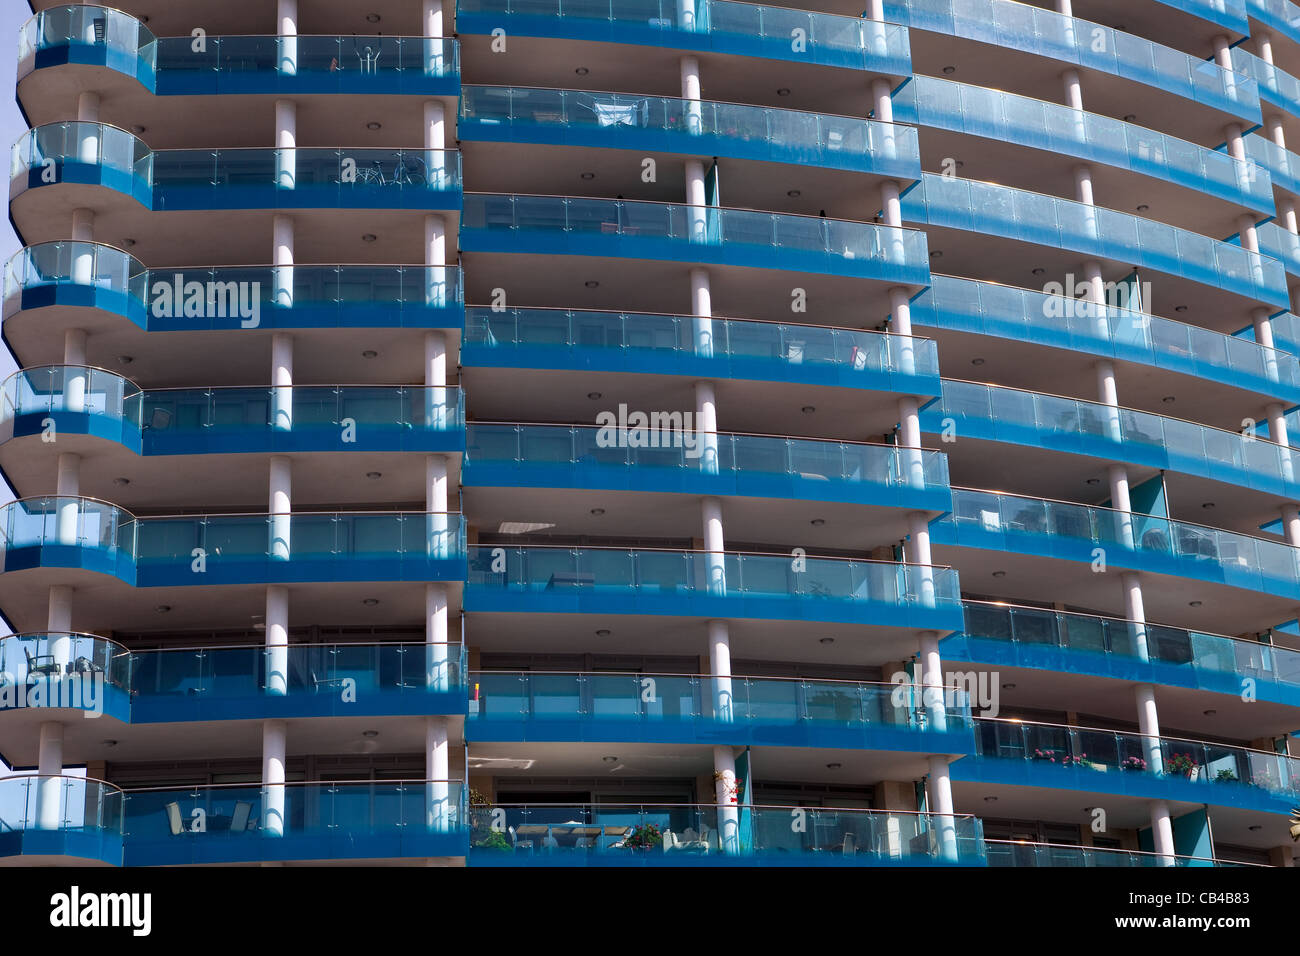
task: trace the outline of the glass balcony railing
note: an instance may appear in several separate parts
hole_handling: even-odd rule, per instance
[[[1253,299],[1285,307],[1287,299],[1284,268],[1276,259],[1247,251],[1235,245],[1154,221],[1109,209],[991,183],[952,178],[928,173],[902,199],[903,221],[957,229],[1058,249],[1065,249],[1181,277]]]
[[[913,326],[943,328],[1002,337],[1097,354],[1169,370],[1300,402],[1300,365],[1293,354],[1259,346],[1251,339],[1224,334],[1113,305],[1092,303],[1082,299],[964,278],[934,275],[930,287],[911,302]]]
[[[716,613],[720,616],[781,619],[793,613],[810,620],[861,622],[866,614],[872,623],[956,617],[952,630],[960,629],[958,576],[951,568],[787,555],[548,547],[492,547],[484,545],[471,548],[466,609],[563,610],[592,613],[675,614]]]
[[[58,183],[93,183],[129,195],[150,210],[165,211],[228,209],[347,208],[454,209],[460,207],[460,154],[451,150],[364,148],[261,148],[152,150],[127,131],[103,124],[68,122],[37,127],[18,140],[11,153],[11,180],[31,189]]]
[[[1155,675],[1160,682],[1239,694],[1243,678],[1295,688],[1300,687],[1300,650],[1221,635],[1161,625],[1027,607],[967,601],[964,607],[965,625],[962,634],[945,640],[945,654],[978,661],[989,645],[1013,649],[1017,660],[1031,667],[1036,659],[1054,670],[1055,652],[1069,652],[1070,670],[1128,676],[1138,666]]]
[[[5,571],[37,567],[73,567],[113,575],[139,587],[340,580],[459,580],[464,578],[465,528],[460,514],[389,512],[296,513],[291,515],[207,515],[138,518],[112,504],[84,497],[23,498],[0,507],[0,542]]]
[[[1260,119],[1259,91],[1252,80],[1220,68],[1218,64],[1107,26],[1062,15],[1051,9],[1005,0],[885,0],[884,18],[916,29],[946,34],[1075,64],[1169,92],[1258,123]]]
[[[897,122],[910,122],[1069,155],[1158,178],[1271,214],[1273,205],[1270,177],[1253,163],[1117,119],[1026,96],[933,77],[915,76],[894,95],[894,117]]]
[[[92,778],[71,776],[23,774],[0,778],[0,857],[29,856],[63,856],[120,864],[122,855],[123,813],[123,793],[115,786]]]
[[[464,198],[461,244],[465,251],[612,256],[688,262],[712,262],[758,268],[852,276],[921,285],[928,281],[928,253],[924,231],[868,223],[706,206],[582,198],[468,193]]]
[[[943,395],[921,411],[922,429],[934,433],[952,427],[958,440],[973,438],[1042,448],[1141,465],[1198,476],[1274,495],[1293,497],[1300,492],[1295,476],[1296,456],[1292,450],[1256,436],[1253,432],[1232,432],[1131,409],[996,386],[944,380]]]
[[[1270,222],[1258,226],[1256,231],[1261,252],[1274,258],[1281,262],[1287,273],[1293,276],[1300,276],[1300,237],[1290,232],[1275,222]]]
[[[953,689],[947,693],[941,721],[920,704],[920,694],[908,685],[835,681],[633,673],[484,672],[473,673],[467,740],[597,739],[601,737],[671,742],[748,741],[759,735],[764,743],[880,749],[916,749],[920,745],[914,735],[956,734],[971,727],[970,703]],[[932,749],[940,744],[932,741],[922,746]]]
[[[16,311],[58,305],[97,307],[124,316],[143,328],[158,331],[269,328],[461,328],[463,321],[462,275],[458,266],[362,265],[226,266],[151,271],[128,253],[107,245],[74,241],[57,241],[26,247],[6,263],[3,288],[6,318]]]
[[[395,857],[465,856],[467,840],[464,787],[461,781],[377,780],[360,782],[317,782],[193,787],[126,791],[124,805],[125,864],[129,866],[288,860],[368,859]]]
[[[936,544],[997,549],[1091,563],[1096,558],[1095,549],[1101,548],[1108,565],[1191,577],[1264,592],[1300,594],[1300,550],[1288,544],[1159,517],[1063,502],[954,488],[952,513],[932,523],[932,537]]]
[[[1263,135],[1253,134],[1243,137],[1247,157],[1258,167],[1268,171],[1270,184],[1300,195],[1300,156],[1277,145]]]
[[[1300,79],[1281,69],[1239,46],[1231,48],[1231,61],[1235,72],[1251,79],[1257,87],[1260,100],[1269,103],[1294,115],[1300,116]]]
[[[483,306],[468,309],[461,364],[515,367],[607,369],[658,374],[705,374],[715,378],[785,381],[938,394],[938,353],[933,340],[862,330],[720,318],[702,319],[690,316],[546,309],[513,309],[498,311]]]
[[[458,449],[463,446],[464,414],[459,387],[381,386],[327,386],[191,388],[142,391],[131,381],[106,370],[76,366],[52,366],[20,370],[0,384],[0,438],[44,434],[46,419],[55,415],[56,428],[68,433],[87,433],[114,440],[141,454],[247,453],[277,449],[346,451]]]
[[[1300,7],[1288,0],[1245,0],[1245,5],[1248,16],[1273,29],[1277,30],[1293,42],[1300,43]]]
[[[1134,792],[1157,781],[1174,783],[1171,791],[1192,802],[1219,805],[1241,805],[1254,799],[1293,801],[1300,795],[1300,759],[1231,745],[1078,727],[995,718],[976,718],[976,757],[953,763],[954,779],[978,779],[982,774],[980,763],[1027,765],[1026,779],[1043,786],[1047,775],[1069,774],[1069,789]],[[1051,785],[1061,788],[1067,781],[1059,777]]]
[[[463,482],[466,486],[514,485],[581,488],[608,487],[662,492],[693,489],[697,492],[881,504],[901,502],[896,497],[882,497],[882,491],[897,489],[936,493],[945,499],[948,481],[946,456],[939,452],[890,446],[728,433],[703,434],[682,426],[679,414],[676,427],[655,428],[475,423],[468,429]]]
[[[612,93],[505,87],[469,86],[462,88],[459,139],[576,145],[695,154],[706,153],[759,161],[818,166],[872,173],[911,180],[921,176],[919,145],[916,128],[851,117],[727,103]]]
[[[709,805],[604,803],[595,804],[510,804],[471,806],[471,861],[476,865],[528,866],[597,865],[651,865],[690,866],[693,859],[706,863],[813,866],[951,864],[985,866],[982,826],[976,817],[887,811],[747,805],[729,809]]]
[[[899,76],[912,72],[907,29],[896,24],[794,9],[717,0],[458,0],[456,25],[460,34],[487,34],[499,27],[512,35],[554,37],[654,46],[793,61]],[[791,43],[795,36],[803,38],[801,46]]]
[[[1270,323],[1273,333],[1275,346],[1294,355],[1300,354],[1300,319],[1289,312],[1282,312],[1272,317]],[[1253,339],[1253,329],[1248,327],[1240,335]]]
[[[69,63],[103,65],[139,79],[151,92],[162,94],[245,93],[394,93],[454,95],[459,71],[458,46],[453,39],[393,36],[204,36],[199,50],[192,36],[158,38],[134,17],[112,8],[77,5],[50,8],[29,19],[20,32],[20,79],[35,69]]]
[[[1151,852],[1130,850],[1019,841],[986,839],[988,865],[992,867],[1036,867],[1143,868],[1165,867],[1230,866],[1243,865],[1201,857],[1183,855],[1165,856]]]

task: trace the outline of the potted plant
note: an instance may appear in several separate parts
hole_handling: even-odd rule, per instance
[[[1125,771],[1145,772],[1147,769],[1147,763],[1145,759],[1134,756],[1130,756],[1121,761],[1120,768]]]
[[[1032,753],[1032,759],[1036,761],[1045,761],[1055,763],[1062,762],[1063,758],[1058,750],[1048,748],[1046,749],[1035,749]],[[1070,758],[1064,758],[1066,761]]]
[[[489,829],[484,837],[476,837],[472,845],[476,849],[480,849],[492,851],[511,851],[512,848],[505,835],[499,831]]]
[[[648,850],[661,847],[663,842],[663,835],[657,824],[650,823],[634,826],[629,834],[623,838],[621,845],[624,849],[643,850]]]
[[[1221,769],[1216,773],[1215,781],[1220,783],[1229,782],[1238,782],[1238,777],[1232,769]]]
[[[1165,775],[1189,777],[1196,764],[1192,756],[1185,753],[1178,753],[1170,756],[1165,763]]]

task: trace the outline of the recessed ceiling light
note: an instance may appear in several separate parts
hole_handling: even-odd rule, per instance
[[[986,802],[992,803],[993,802],[997,802],[998,798],[997,796],[986,796],[982,799]]]
[[[1199,600],[1196,600],[1189,602],[1189,606],[1195,608],[1201,607],[1203,604],[1203,602]]]
[[[1257,832],[1262,829],[1262,825],[1252,825],[1248,827],[1248,830],[1252,832]]]
[[[1008,682],[1001,685],[1002,689],[1006,689],[1009,690],[1014,689],[1017,685],[1013,682]]]
[[[942,72],[946,75],[950,75],[956,72],[956,67],[952,65],[947,65],[942,68]]]
[[[816,410],[815,406],[811,405],[806,405],[801,407],[801,412],[807,414],[813,414]]]
[[[617,756],[603,756],[602,758],[603,762],[610,763],[617,762],[618,758]]]
[[[835,642],[835,637],[822,637],[818,642],[824,645],[829,645]]]
[[[1146,212],[1150,208],[1148,204],[1139,204],[1136,208],[1136,212],[1142,213]]]
[[[1100,483],[1100,479],[1096,477],[1093,477],[1086,479],[1086,484],[1091,485],[1097,485]]]
[[[1000,570],[992,572],[992,576],[996,578],[1001,578],[1006,576],[1007,572],[1004,570]]]
[[[1208,709],[1202,712],[1204,716],[1211,717],[1217,715],[1217,709]]]
[[[1136,114],[1128,114],[1124,116],[1124,122],[1132,122],[1136,120]]]
[[[171,611],[172,607],[169,605],[159,605],[154,609],[159,613],[166,613]]]
[[[596,174],[593,172],[588,171],[580,174],[580,179],[589,181],[594,179]]]
[[[611,635],[611,630],[602,628],[595,631],[595,635],[599,637],[607,637]]]
[[[117,355],[117,361],[121,364],[131,364],[134,360],[133,356],[129,355]]]
[[[145,126],[137,125],[132,127],[133,133],[137,134],[142,134],[147,131]]]
[[[787,191],[787,196],[791,198],[799,198],[801,195],[801,190],[796,189],[792,189]]]
[[[115,477],[112,483],[117,486],[125,486],[130,484],[130,479],[123,477]]]
[[[374,738],[379,736],[379,732],[375,730],[366,730],[362,732],[362,736],[368,738]]]
[[[581,76],[585,76],[589,74],[589,68],[583,67],[579,67],[575,69],[575,74]]]
[[[790,88],[783,88],[785,87],[776,89],[777,96],[789,96],[791,92]]]
[[[943,254],[942,250],[932,250],[929,254],[930,258],[934,259],[941,258]]]
[[[374,23],[380,22],[381,18],[380,14],[376,13],[369,13],[365,18],[367,22]]]
[[[810,524],[815,527],[825,526],[825,519],[818,518],[811,520]]]
[[[1180,313],[1185,312],[1189,309],[1187,305],[1179,305],[1175,307],[1175,311]]]
[[[1031,274],[1036,275],[1034,276],[1045,274],[1045,269],[1041,267],[1036,267],[1031,270]]]
[[[605,509],[601,508],[594,508],[590,510],[590,514],[594,516],[602,516],[606,513]]]
[[[368,349],[361,352],[361,357],[368,359],[373,359],[377,357],[378,353],[377,351]]]
[[[1174,403],[1176,401],[1176,397],[1172,395],[1162,397],[1162,402],[1168,404]]]
[[[106,747],[114,747],[118,745],[118,741],[114,739],[106,739],[102,741],[102,745]]]
[[[132,247],[138,243],[134,238],[125,238],[122,240],[124,247]]]
[[[971,360],[971,364],[976,367],[983,366],[986,362],[985,358],[980,357],[976,357]]]
[[[367,598],[362,601],[363,605],[368,606],[376,606],[379,604],[379,600],[374,598]]]
[[[1205,502],[1200,506],[1204,509],[1212,509],[1216,507],[1216,502]]]
[[[842,764],[838,762],[833,762],[826,764],[827,769],[832,770],[837,770],[842,768]]]
[[[603,397],[603,393],[596,391],[587,393],[587,398],[591,400],[598,400]]]
[[[586,288],[590,289],[594,289],[600,286],[599,281],[595,280],[587,280],[584,284]]]
[[[382,477],[382,473],[377,471],[371,471],[366,473],[366,477],[372,480],[376,480]]]
[[[377,236],[375,234],[367,233],[361,236],[362,241],[369,243],[373,242],[377,240]]]
[[[375,121],[371,121],[366,124],[366,128],[369,130],[375,131],[382,128],[382,124]]]

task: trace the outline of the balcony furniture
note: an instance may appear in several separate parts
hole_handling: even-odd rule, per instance
[[[534,841],[531,839],[520,840],[517,835],[516,827],[510,826],[507,828],[512,846],[515,850],[524,849],[530,850],[534,849]]]
[[[593,573],[573,572],[558,572],[552,574],[548,580],[546,590],[553,590],[558,586],[591,586],[595,584],[595,577]]]
[[[857,851],[855,836],[853,833],[847,832],[844,835],[841,851],[844,856],[849,856],[855,855]]]
[[[173,801],[166,804],[163,809],[171,834],[175,836],[180,834],[185,831],[180,809],[178,802]]]
[[[244,801],[237,801],[233,809],[229,828],[232,833],[244,832],[251,829],[254,821],[250,816],[252,805]]]
[[[69,673],[85,674],[104,673],[104,667],[84,656],[78,656],[69,667]]]
[[[32,674],[50,677],[58,677],[62,669],[61,665],[55,660],[54,656],[49,654],[41,655],[32,655],[30,651],[24,648],[24,652],[27,661],[28,675]]]

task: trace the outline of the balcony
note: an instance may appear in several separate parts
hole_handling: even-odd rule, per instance
[[[922,174],[916,129],[852,117],[707,101],[611,93],[501,87],[473,86],[463,88],[458,134],[462,141],[610,148],[694,156],[711,155],[761,162],[790,164],[856,172],[911,181]]]
[[[897,684],[630,673],[493,672],[477,672],[470,677],[475,692],[465,730],[466,741],[586,741],[842,748],[846,749],[958,754],[971,752],[970,705],[952,693],[940,721],[917,704],[913,687]]]
[[[461,515],[391,512],[300,513],[289,515],[209,515],[138,518],[114,505],[92,499],[68,497],[23,498],[0,507],[0,540],[4,573],[40,568],[59,568],[114,576],[134,587],[209,586],[226,584],[367,581],[462,581],[465,575],[465,532]]]
[[[477,546],[471,549],[464,609],[475,612],[653,615],[771,620],[799,620],[850,623],[886,627],[959,630],[962,625],[957,575],[948,568],[791,555],[693,552],[585,548]]]
[[[130,254],[107,245],[73,241],[57,241],[26,247],[8,261],[4,275],[4,317],[8,336],[19,312],[50,308],[94,308],[118,315],[149,331],[192,331],[253,329],[368,328],[461,329],[464,319],[461,272],[458,266],[360,265],[229,266],[150,270]]]
[[[849,503],[864,506],[946,511],[950,505],[946,458],[940,452],[891,446],[724,433],[701,434],[689,428],[669,433],[648,428],[620,430],[599,427],[474,423],[468,430],[463,482],[466,487],[530,487],[621,490],[652,493],[675,493]]]
[[[989,335],[1131,362],[1285,400],[1289,403],[1300,402],[1300,365],[1293,354],[1260,346],[1251,339],[1233,336],[1112,305],[1096,304],[1075,298],[977,280],[935,274],[929,287],[910,304],[913,326],[947,329],[984,336]]]
[[[1281,307],[1288,303],[1283,265],[1274,258],[1250,252],[1235,245],[1127,213],[991,183],[951,178],[928,173],[902,198],[903,221],[979,234],[981,242],[989,235],[1011,241],[1098,257],[1125,271],[1147,269]],[[931,234],[936,246],[942,238]]]
[[[1246,679],[1253,680],[1257,699],[1300,707],[1300,650],[1182,628],[1027,607],[967,602],[965,606],[966,622],[963,633],[943,639],[940,649],[944,659],[1083,674],[1240,696]]]
[[[973,817],[904,812],[744,805],[729,809],[705,805],[643,804],[603,804],[599,805],[509,804],[469,808],[473,827],[469,860],[471,866],[661,866],[684,867],[741,866],[871,866],[986,865],[981,821]]]
[[[976,754],[952,763],[952,781],[990,783],[1095,793],[1104,793],[1285,814],[1300,795],[1300,760],[1283,755],[1221,744],[1060,725],[978,717],[976,724]]]
[[[1300,155],[1280,147],[1263,135],[1254,134],[1243,137],[1247,157],[1259,167],[1267,171],[1272,185],[1296,195],[1300,195]]]
[[[117,865],[121,863],[123,836],[123,792],[111,784],[90,778],[55,775],[17,775],[0,778],[0,858],[20,858],[25,865]]]
[[[0,442],[53,432],[59,436],[84,435],[111,440],[142,456],[190,454],[318,452],[451,452],[464,450],[464,410],[459,388],[404,386],[324,386],[200,388],[144,390],[113,372],[79,366],[58,366],[20,370],[0,384]]]
[[[1300,277],[1300,237],[1274,222],[1269,222],[1256,227],[1259,246],[1262,252],[1279,260],[1289,275]]]
[[[1300,79],[1240,47],[1232,47],[1231,52],[1232,67],[1236,72],[1253,80],[1258,89],[1261,102],[1270,104],[1300,119]]]
[[[907,30],[895,23],[881,23],[859,18],[717,0],[564,0],[458,0],[456,23],[459,35],[485,35],[500,27],[510,36],[552,38],[637,45],[798,62],[902,77],[912,72]],[[805,39],[805,48],[796,50],[791,40],[797,29]]]
[[[1202,193],[1209,197],[1271,216],[1274,208],[1270,179],[1250,163],[1172,136],[1106,116],[1026,96],[928,76],[915,76],[894,95],[894,120],[986,139],[985,148],[996,148],[994,144],[1033,149],[1126,170]],[[1133,180],[1125,183],[1104,168],[1093,173],[1107,179],[1114,191],[1132,192]],[[1176,213],[1177,193],[1166,193],[1171,213]],[[927,130],[921,131],[924,138],[934,136]],[[943,143],[956,143],[950,136]],[[1042,155],[1033,160],[1042,164]]]
[[[128,131],[101,124],[71,122],[46,125],[30,131],[13,146],[11,168],[11,202],[22,205],[21,194],[51,187],[102,187],[130,197],[149,211],[329,209],[458,210],[461,203],[460,153],[446,150],[363,148],[261,148],[152,150]]]
[[[461,781],[411,781],[316,782],[245,786],[212,786],[126,791],[124,807],[124,864],[134,866],[282,861],[367,860],[465,856],[468,848],[464,791]]]
[[[1254,19],[1272,29],[1276,30],[1293,42],[1300,43],[1300,8],[1288,0],[1245,0],[1246,11],[1250,19]]]
[[[1242,865],[1207,858],[1182,855],[1164,856],[1153,852],[1019,841],[985,839],[989,867],[1034,867],[1141,868],[1168,867],[1237,866]]]
[[[138,80],[149,92],[161,95],[208,94],[390,94],[455,96],[459,88],[458,46],[454,40],[393,36],[205,36],[204,49],[196,52],[192,36],[158,38],[133,16],[111,8],[78,5],[49,8],[27,21],[20,34],[18,80],[37,70],[70,64],[104,67]]]
[[[0,713],[25,709],[42,713],[54,702],[66,701],[76,709],[106,714],[123,722],[150,723],[314,717],[464,714],[466,696],[466,654],[462,644],[293,644],[282,647],[250,646],[182,647],[135,651],[96,635],[36,633],[0,638],[0,672],[11,678],[9,696],[0,685]],[[44,680],[50,693],[42,700],[33,700],[29,687]],[[76,693],[70,685],[93,680],[99,683],[92,694]],[[15,688],[28,686],[21,696]]]
[[[705,320],[690,316],[541,309],[512,309],[501,311],[476,306],[468,310],[461,360],[463,367],[519,368],[608,371],[803,384],[938,396],[938,355],[934,342],[925,338],[896,336],[867,330],[765,322],[716,317]]]
[[[935,545],[998,551],[1093,564],[1100,548],[1106,566],[1188,578],[1272,595],[1300,599],[1300,551],[1284,542],[1254,537],[1160,517],[1068,503],[954,488],[952,513],[932,523],[931,534]]]

